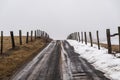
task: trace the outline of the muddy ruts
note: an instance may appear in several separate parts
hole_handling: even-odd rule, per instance
[[[56,41],[53,41],[43,50],[31,61],[23,68],[14,75],[13,76],[10,80],[45,80],[45,79],[48,75],[47,76],[48,71],[47,73],[49,67],[50,67],[48,64],[50,60],[51,62],[49,63],[53,63],[52,62],[50,59],[51,56],[49,55],[52,55],[54,51],[55,48],[56,50]]]
[[[106,78],[102,72],[95,70],[96,69],[87,62],[87,61],[80,57],[80,55],[74,52],[74,48],[66,41],[62,41],[56,40],[58,41],[53,41],[41,52],[29,63],[22,69],[17,73],[15,74],[11,80],[110,80]]]
[[[56,41],[56,43],[57,43],[55,48],[51,55],[50,56],[48,64],[49,66],[47,72],[49,73],[46,74],[47,76],[45,80],[63,80],[61,79],[60,70],[60,60],[61,50],[60,41]]]
[[[80,56],[78,53],[75,53],[73,47],[66,41],[64,41],[63,44],[64,48],[66,51],[70,59],[71,63],[70,67],[71,67],[72,74],[73,78],[73,80],[109,80],[109,79],[105,77],[103,73],[97,70],[84,59],[81,57]]]
[[[60,42],[59,41],[55,41],[54,44],[56,45],[52,48],[51,49],[53,50],[48,50],[45,54],[43,58],[42,60],[41,58],[41,60],[36,67],[37,68],[33,70],[35,71],[31,72],[33,73],[29,75],[27,79],[28,80],[61,80],[60,69],[59,71],[60,68],[59,67],[60,63],[59,65],[60,60],[59,62],[60,58],[60,48],[61,50],[60,46]],[[35,72],[35,76],[34,74]]]

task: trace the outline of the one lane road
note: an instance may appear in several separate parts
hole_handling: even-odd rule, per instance
[[[42,51],[30,62],[22,69],[13,76],[10,80],[110,80],[106,78],[103,73],[97,70],[85,60],[83,58],[79,57],[79,54],[75,53],[73,48],[67,41],[63,41],[58,40],[54,41],[53,41]]]

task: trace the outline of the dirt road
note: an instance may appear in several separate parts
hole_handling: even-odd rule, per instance
[[[75,53],[73,47],[66,41],[62,41],[56,40],[58,41],[53,41],[41,52],[30,62],[21,70],[14,75],[11,79],[12,80],[110,80],[106,78],[102,72],[95,70],[95,68],[88,63],[85,59],[81,58],[79,54]]]

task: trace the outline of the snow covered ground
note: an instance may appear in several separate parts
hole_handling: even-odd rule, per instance
[[[83,44],[79,42],[72,40],[66,40],[74,47],[75,51],[75,52],[79,53],[81,57],[85,58],[90,63],[97,69],[105,73],[105,76],[111,79],[112,80],[120,80],[120,58],[118,58],[110,54],[109,55],[107,49],[103,48],[100,49],[102,50],[98,50],[97,48],[97,45],[95,45],[92,47],[91,48],[89,42],[88,45]]]

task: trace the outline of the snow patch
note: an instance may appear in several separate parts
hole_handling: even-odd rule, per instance
[[[103,48],[102,47],[99,51],[98,48],[98,46],[94,44],[92,48],[89,43],[86,45],[83,43],[83,44],[80,42],[78,42],[74,40],[66,40],[74,47],[75,51],[75,52],[79,53],[81,57],[85,58],[88,62],[92,64],[95,68],[105,73],[105,76],[111,79],[112,80],[120,80],[120,58],[115,57],[114,55],[108,54],[108,53],[107,49]],[[119,56],[120,54],[116,54]]]

